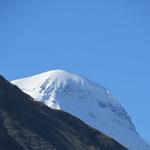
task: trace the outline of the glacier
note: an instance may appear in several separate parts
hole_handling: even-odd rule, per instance
[[[71,114],[79,118],[89,125],[106,134],[110,136],[115,139],[130,150],[150,150],[150,146],[141,138],[137,132],[133,123],[130,117],[125,110],[113,96],[110,90],[87,79],[86,78],[76,74],[62,70],[52,70],[40,74],[12,81],[12,83],[16,85],[23,91],[33,97],[36,101],[40,101],[44,103],[53,109],[57,109],[62,110]]]

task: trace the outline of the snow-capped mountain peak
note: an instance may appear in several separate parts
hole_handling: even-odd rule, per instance
[[[53,70],[47,72],[36,75],[29,77],[13,81],[12,82],[22,89],[26,93],[30,95],[35,99],[43,102],[50,107],[54,109],[60,109],[69,113],[79,118],[84,121],[84,122],[101,131],[117,140],[122,144],[132,150],[150,150],[150,148],[140,137],[137,133],[133,124],[130,118],[126,112],[120,104],[116,100],[108,89],[101,86],[85,78],[75,74],[62,70]]]

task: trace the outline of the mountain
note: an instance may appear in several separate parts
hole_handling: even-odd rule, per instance
[[[11,84],[7,81],[0,75],[0,149],[3,150],[126,150],[126,148],[122,146],[117,142],[98,131],[90,127],[84,123],[80,120],[76,118],[71,115],[60,110],[54,110],[50,108],[43,103],[34,101],[31,97],[24,93],[17,87]]]
[[[115,139],[125,146],[131,150],[150,150],[150,148],[142,138],[138,134],[130,118],[127,113],[124,109],[116,100],[108,89],[101,86],[85,78],[75,74],[66,71],[60,70],[54,70],[18,80],[12,81],[12,83],[17,85],[20,88],[26,93],[32,96],[36,101],[40,101],[44,103],[53,109],[62,110],[71,114],[79,118],[86,123],[96,129]]]

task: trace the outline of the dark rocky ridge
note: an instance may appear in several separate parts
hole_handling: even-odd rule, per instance
[[[18,88],[7,81],[0,75],[0,150],[51,150],[55,149],[60,150],[125,150],[127,149],[119,144],[119,143],[87,125],[80,120],[65,112],[51,109],[42,103],[34,101],[31,97],[24,93]]]

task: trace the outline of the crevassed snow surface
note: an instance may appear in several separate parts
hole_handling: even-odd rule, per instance
[[[69,113],[79,118],[91,126],[112,137],[131,150],[150,150],[150,148],[142,138],[138,135],[132,122],[130,118],[126,112],[120,104],[114,98],[109,90],[88,80],[88,79],[82,77],[62,70],[54,70],[43,73],[29,77],[13,81],[11,82],[19,87],[26,93],[30,95],[35,99],[43,102],[50,107],[54,109],[60,109]]]

